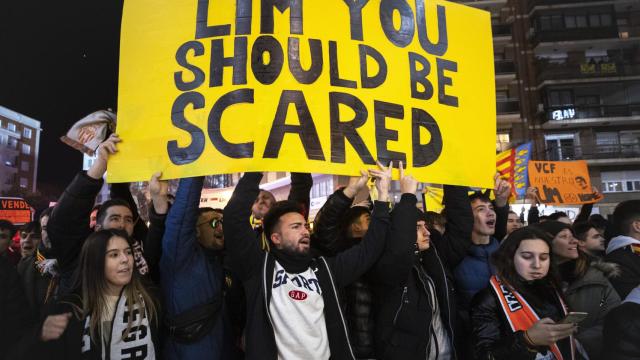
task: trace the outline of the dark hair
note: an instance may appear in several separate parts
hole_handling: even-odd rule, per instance
[[[349,236],[348,232],[351,225],[356,221],[364,214],[370,214],[368,207],[358,206],[354,206],[349,208],[344,215],[340,224],[340,232],[345,238]]]
[[[440,213],[439,213],[432,211],[426,211],[423,216],[423,217],[428,228],[435,228],[435,225],[439,225],[444,226],[446,225],[446,217]]]
[[[586,236],[589,230],[591,229],[595,229],[597,230],[596,226],[591,222],[589,221],[585,221],[581,222],[577,222],[572,225],[573,232],[576,238],[582,241],[586,241]]]
[[[206,213],[210,212],[214,212],[216,210],[210,207],[201,207],[199,208],[198,209],[198,214],[199,216]]]
[[[491,255],[491,260],[496,269],[497,274],[503,282],[513,289],[517,291],[521,290],[522,282],[521,278],[515,269],[514,258],[516,252],[522,241],[527,240],[532,240],[536,239],[544,241],[547,245],[549,249],[550,262],[548,274],[543,278],[557,288],[560,289],[557,279],[557,272],[552,251],[551,239],[545,232],[530,226],[528,226],[514,231],[503,241],[497,251]]]
[[[613,213],[613,219],[614,227],[616,232],[622,235],[629,235],[631,232],[631,226],[633,222],[640,219],[640,200],[627,200],[619,203],[616,207]]]
[[[124,230],[110,229],[93,232],[85,241],[82,247],[79,258],[79,264],[75,274],[75,287],[80,290],[82,309],[73,308],[81,313],[76,315],[81,318],[91,315],[90,328],[91,337],[95,340],[96,331],[99,327],[106,304],[105,295],[107,291],[107,281],[105,275],[105,258],[109,241],[115,237],[124,238],[133,249],[133,241]],[[123,294],[126,298],[129,305],[136,304],[141,306],[140,299],[144,300],[144,310],[146,314],[140,317],[140,321],[146,315],[152,322],[157,316],[157,304],[142,284],[141,276],[133,263],[131,282],[123,287]],[[132,327],[133,317],[129,317],[128,329],[121,335],[123,339],[127,337]]]
[[[548,218],[550,220],[557,220],[560,218],[565,217],[569,218],[569,217],[566,213],[561,211],[557,211],[549,215]]]
[[[470,202],[472,202],[476,200],[481,200],[482,202],[491,203],[491,201],[488,195],[488,194],[478,191],[476,191],[468,196]]]
[[[38,237],[41,235],[41,229],[40,222],[38,221],[32,221],[30,222],[25,224],[20,227],[20,231],[22,232],[26,232],[27,233],[32,232],[36,233]]]
[[[0,230],[4,229],[8,229],[10,232],[10,236],[12,237],[15,233],[16,229],[12,222],[8,221],[9,220],[0,219]]]
[[[588,221],[597,229],[605,229],[609,226],[609,222],[606,218],[599,214],[593,214],[589,217]]]
[[[518,215],[515,211],[511,210],[508,210],[510,211],[507,213],[512,214],[513,214],[519,217],[519,213]]]
[[[539,221],[541,224],[541,222],[550,220],[549,216],[545,215],[541,215],[540,217],[539,215]]]
[[[49,207],[47,208],[41,212],[38,219],[41,220],[45,217],[50,217],[52,212],[54,208],[55,207]]]
[[[552,241],[557,234],[566,229],[570,230],[573,234],[573,230],[571,225],[559,221],[553,220],[548,220],[543,223],[539,223],[531,225],[531,226],[544,232],[549,236]]]
[[[280,217],[288,213],[297,213],[304,214],[299,204],[295,202],[287,200],[283,200],[275,203],[270,209],[264,217],[263,222],[263,227],[266,238],[269,239],[274,229],[279,222]]]
[[[122,206],[126,207],[133,212],[129,203],[122,199],[117,198],[108,200],[101,204],[98,210],[96,217],[96,223],[102,225],[102,224],[106,217],[107,211],[110,207],[117,206]]]

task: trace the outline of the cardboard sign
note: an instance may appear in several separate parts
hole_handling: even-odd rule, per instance
[[[31,207],[26,201],[20,198],[0,197],[0,219],[7,220],[11,222],[15,225],[22,225],[27,223],[31,221],[32,217]]]
[[[122,25],[117,133],[122,139],[118,153],[109,164],[108,180],[112,182],[146,180],[157,170],[166,178],[251,171],[291,171],[349,175],[359,175],[359,169],[375,167],[375,161],[403,160],[408,172],[421,181],[491,187],[495,161],[495,93],[490,13],[448,1],[404,0],[334,0],[312,1],[290,0],[176,0],[159,4],[154,0],[125,1]]]
[[[593,193],[591,185],[586,161],[530,161],[528,166],[530,186],[537,188],[540,202],[544,204],[565,205],[570,204],[574,205],[599,202],[603,196],[598,197]]]

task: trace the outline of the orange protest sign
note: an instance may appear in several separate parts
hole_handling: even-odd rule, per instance
[[[530,187],[535,187],[538,191],[540,202],[544,204],[564,205],[571,204],[577,204],[594,203],[601,200],[602,196],[594,194],[591,187],[587,165],[585,161],[530,161],[528,166]]]

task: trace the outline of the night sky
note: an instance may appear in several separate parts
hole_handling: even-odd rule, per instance
[[[123,0],[68,0],[62,1],[40,0],[7,0],[0,2],[0,104],[11,109],[41,121],[42,133],[40,144],[38,187],[42,192],[59,194],[81,168],[83,158],[79,152],[62,143],[59,139],[76,121],[96,110],[110,108],[116,110],[120,25]]]

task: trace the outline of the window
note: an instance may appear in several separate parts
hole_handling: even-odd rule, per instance
[[[610,14],[601,14],[600,16],[600,20],[601,26],[610,26],[613,24],[612,15]]]
[[[580,145],[574,140],[575,134],[552,134],[550,135],[545,135],[545,139],[547,160],[552,161],[575,160],[580,150],[576,145]]]
[[[10,138],[6,135],[0,134],[0,145],[7,145],[8,143],[8,139]]]
[[[592,14],[590,15],[589,16],[589,21],[590,27],[599,27],[601,26],[600,19],[600,15],[598,14]]]
[[[23,130],[23,136],[27,139],[31,139],[32,135],[32,130],[30,128],[26,128],[26,126]]]
[[[625,192],[640,191],[640,171],[636,170],[631,170],[629,171],[619,171],[603,172],[601,173],[602,179],[602,184],[603,192]]]
[[[550,90],[549,93],[549,105],[553,107],[573,105],[573,94],[572,90]]]
[[[29,170],[30,165],[28,161],[22,161],[21,164],[21,171],[26,172],[30,171]]]
[[[31,151],[30,145],[26,144],[22,144],[22,153],[25,155],[30,155]]]
[[[551,25],[552,29],[557,30],[562,29],[564,28],[563,17],[562,15],[553,15],[551,18]]]
[[[17,149],[17,145],[18,143],[17,139],[13,138],[14,137],[9,137],[8,140],[7,146],[12,149]]]
[[[16,132],[16,127],[15,123],[10,122],[7,124],[7,128],[9,131]]]
[[[566,15],[565,18],[565,27],[569,29],[576,28],[576,16],[572,15]]]
[[[579,28],[585,28],[588,26],[587,23],[587,16],[585,15],[577,15],[576,18],[576,27]]]
[[[551,18],[548,16],[541,16],[539,19],[538,23],[539,25],[539,29],[543,31],[551,30]]]
[[[28,187],[28,180],[27,178],[21,177],[20,180],[20,187],[24,188]]]

